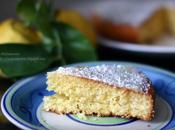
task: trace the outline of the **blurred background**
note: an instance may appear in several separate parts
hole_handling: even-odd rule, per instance
[[[42,66],[42,68],[36,64],[35,72],[29,73],[25,68],[29,67],[27,62],[20,62],[18,65],[16,62],[17,71],[11,70],[7,67],[11,67],[11,62],[5,62],[10,55],[13,59],[14,54],[18,53],[18,48],[20,48],[20,44],[27,45],[32,48],[31,44],[39,42],[48,43],[42,39],[48,38],[43,29],[37,26],[26,26],[25,22],[27,18],[22,15],[25,10],[25,6],[19,9],[18,13],[16,14],[17,0],[1,0],[0,5],[0,59],[4,57],[4,61],[0,60],[0,90],[2,95],[10,85],[21,78],[45,71],[49,68],[51,68],[65,64],[68,64],[78,62],[102,60],[107,60],[136,62],[160,67],[175,72],[175,1],[171,0],[151,0],[147,1],[143,0],[99,0],[65,0],[63,1],[59,0],[55,1],[54,8],[54,17],[56,21],[65,23],[78,30],[81,34],[76,36],[75,40],[83,38],[87,39],[90,45],[82,45],[83,47],[77,48],[70,45],[75,43],[69,39],[69,45],[65,47],[66,40],[61,37],[61,41],[63,45],[63,56],[61,60],[59,59],[55,60],[46,66]],[[17,130],[17,128],[7,121],[4,116],[0,112],[0,123],[1,121],[0,129],[10,129]],[[11,48],[11,45],[4,46],[9,43],[19,43],[11,50],[4,52],[4,47]],[[27,56],[34,52],[32,52],[27,51],[19,54],[26,54],[23,56]],[[80,55],[84,53],[91,54],[89,57]],[[47,52],[41,56],[44,56],[48,59]],[[35,53],[37,54],[32,56],[37,56],[41,53]],[[81,41],[75,41],[78,42],[80,47]],[[59,57],[59,54],[58,57],[50,57],[54,59]],[[14,71],[14,75],[10,73]],[[21,63],[23,68],[20,67]],[[55,52],[53,52],[55,56]]]

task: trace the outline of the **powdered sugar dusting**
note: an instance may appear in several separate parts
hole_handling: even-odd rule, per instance
[[[113,86],[117,86],[118,87],[131,89],[136,91],[139,92],[147,93],[151,85],[151,84],[146,75],[134,68],[134,67],[122,65],[99,65],[101,66],[85,67],[68,67],[62,68],[64,67],[59,67],[57,71],[58,73],[62,73],[68,75],[76,76],[90,79],[103,82]]]

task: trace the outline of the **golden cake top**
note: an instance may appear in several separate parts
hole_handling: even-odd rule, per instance
[[[98,81],[114,86],[120,87],[123,88],[131,89],[138,92],[147,93],[151,85],[150,79],[149,81],[147,77],[147,76],[133,67],[124,65],[98,65],[100,66],[84,67],[86,66],[78,67],[59,67],[57,71],[57,73],[62,73],[62,74],[74,76],[81,77]]]

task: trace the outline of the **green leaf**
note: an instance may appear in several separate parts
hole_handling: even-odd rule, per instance
[[[24,21],[32,23],[31,25],[35,28],[40,32],[42,33],[43,37],[43,43],[45,47],[48,52],[54,52],[57,58],[64,62],[65,61],[68,63],[85,61],[92,60],[96,60],[97,58],[95,51],[95,50],[92,45],[89,41],[84,35],[74,28],[68,25],[62,23],[58,23],[54,21],[54,18],[49,4],[48,4],[43,0],[20,0],[17,6],[17,11],[20,16]],[[52,0],[50,0],[51,3]]]
[[[42,45],[30,45],[12,44],[1,44],[0,47],[0,69],[4,76],[11,78],[12,77],[18,77],[25,76],[33,74],[40,72],[49,67],[50,64],[56,60],[53,54],[48,53],[43,47]]]
[[[90,42],[81,32],[74,28],[66,24],[62,23],[58,23],[54,26],[58,29],[63,48],[63,54],[66,61],[68,63],[88,61],[92,61],[97,60],[97,56],[94,48]]]
[[[32,24],[35,20],[36,22],[36,16],[37,18],[36,13],[36,9],[35,9],[36,7],[34,6],[35,2],[34,0],[19,0],[17,4],[17,5],[16,9],[18,14],[20,18],[28,24]]]
[[[49,51],[47,52],[51,52],[57,45],[62,46],[59,44],[61,44],[58,38],[58,35],[56,38],[55,35],[54,29],[52,25],[53,24],[51,24],[54,19],[52,11],[51,6],[52,1],[50,1],[50,4],[46,3],[46,1],[44,0],[19,0],[18,4],[17,5],[17,9],[16,9],[19,16],[25,23],[31,27],[36,28],[43,36],[43,42],[45,46],[45,48]]]
[[[51,6],[46,4],[45,0],[19,0],[17,4],[17,5],[16,9],[19,16],[24,22],[29,24],[37,26],[37,24],[38,24],[42,22],[43,23],[50,23],[48,22],[52,21],[52,13]]]

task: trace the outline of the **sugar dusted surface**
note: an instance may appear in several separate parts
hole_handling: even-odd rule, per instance
[[[58,68],[57,73],[60,73],[68,75],[86,78],[105,83],[111,85],[115,87],[117,86],[118,87],[124,88],[131,89],[138,92],[147,93],[151,85],[151,82],[150,82],[145,74],[139,71],[135,68],[130,66],[120,65],[101,65],[99,66],[87,67],[83,66],[79,67],[64,67],[66,68],[60,67]]]

